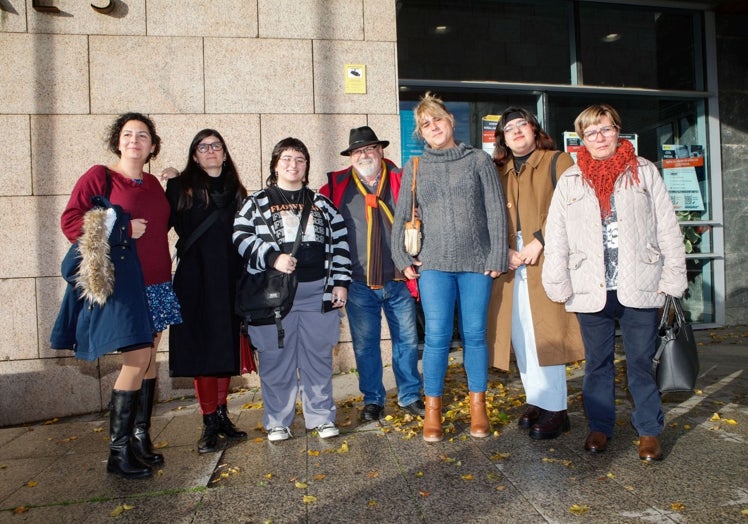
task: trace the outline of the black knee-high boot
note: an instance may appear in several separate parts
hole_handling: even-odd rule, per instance
[[[163,455],[154,452],[152,443],[149,432],[151,423],[151,419],[155,394],[156,378],[152,379],[144,379],[142,383],[138,405],[135,420],[132,440],[133,448],[138,458],[143,462],[149,465],[154,466],[160,465],[164,463]]]
[[[150,466],[140,461],[133,451],[131,441],[136,410],[140,391],[113,390],[110,405],[110,454],[107,464],[107,471],[128,479],[152,476],[152,470]]]

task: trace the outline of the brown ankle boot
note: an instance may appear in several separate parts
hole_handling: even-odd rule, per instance
[[[480,438],[487,437],[489,433],[489,423],[486,410],[485,397],[485,392],[478,393],[470,392],[469,397],[471,420],[470,432],[471,436]]]
[[[443,439],[442,416],[442,397],[433,397],[425,396],[425,414],[423,426],[423,439],[428,442],[438,442]]]

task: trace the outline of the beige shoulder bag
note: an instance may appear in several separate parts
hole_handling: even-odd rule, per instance
[[[414,257],[418,255],[421,249],[422,239],[421,227],[422,227],[421,221],[416,212],[416,183],[419,160],[419,156],[413,159],[412,197],[411,220],[406,222],[404,228],[404,243],[406,252],[410,255]]]

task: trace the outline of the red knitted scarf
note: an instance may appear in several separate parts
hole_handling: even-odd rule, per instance
[[[604,160],[594,160],[586,148],[581,148],[577,154],[577,162],[582,172],[583,178],[595,190],[601,209],[601,216],[604,218],[610,215],[611,211],[610,199],[613,192],[616,180],[629,168],[632,173],[632,184],[639,184],[637,167],[638,163],[632,143],[626,139],[620,139],[620,144],[615,153],[611,158]]]

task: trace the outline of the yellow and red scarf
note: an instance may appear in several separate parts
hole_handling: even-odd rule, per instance
[[[382,255],[383,257],[382,238],[382,223],[385,223],[388,229],[387,234],[390,234],[394,216],[392,211],[381,197],[389,185],[389,174],[386,164],[382,162],[381,178],[377,187],[377,194],[370,193],[364,185],[355,169],[352,177],[358,190],[364,196],[367,227],[367,265],[366,269],[367,285],[373,289],[378,289],[384,286]]]

